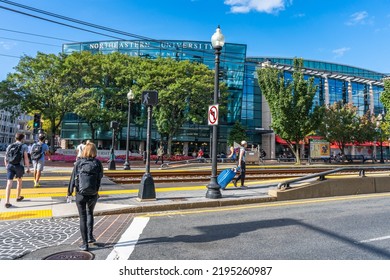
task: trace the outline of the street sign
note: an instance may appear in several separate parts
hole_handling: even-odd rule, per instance
[[[156,91],[143,91],[142,94],[142,103],[146,105],[147,106],[153,106],[157,105],[158,101],[158,92]]]
[[[219,117],[219,105],[210,105],[208,111],[208,125],[218,125]]]

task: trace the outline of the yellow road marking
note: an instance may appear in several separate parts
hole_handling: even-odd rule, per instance
[[[145,214],[140,214],[140,216],[147,217],[159,217],[166,216],[185,215],[189,215],[207,213],[214,213],[218,212],[233,211],[264,208],[277,207],[289,206],[309,204],[328,202],[339,201],[343,201],[363,199],[371,198],[384,197],[389,197],[390,193],[377,193],[375,194],[360,195],[350,196],[334,197],[315,199],[296,200],[292,201],[275,202],[271,202],[256,204],[248,204],[240,206],[231,206],[211,208],[203,209],[185,210],[181,210],[166,212],[155,213]]]
[[[0,212],[0,220],[4,221],[5,220],[12,220],[31,219],[48,218],[52,217],[52,210],[48,209],[46,210],[40,210],[20,211]]]
[[[52,176],[48,177],[41,177],[40,182],[49,181],[61,181],[66,180],[64,181],[69,181],[70,177],[71,176]],[[23,179],[23,181],[34,181],[34,178],[29,176],[24,176]]]
[[[67,188],[46,188],[42,189],[23,189],[22,194],[25,198],[42,197],[58,197],[67,195]],[[190,186],[188,187],[176,187],[160,188],[156,188],[156,192],[168,192],[190,190],[205,190],[207,186]],[[101,195],[125,194],[131,194],[138,193],[139,189],[132,189],[128,190],[111,190],[99,191],[100,196]],[[5,198],[5,190],[0,190],[0,198]],[[10,198],[16,198],[16,190],[12,190]]]

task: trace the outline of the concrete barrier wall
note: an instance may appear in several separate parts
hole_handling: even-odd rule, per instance
[[[339,196],[363,194],[373,193],[390,192],[390,176],[385,176],[383,177],[361,177],[351,178],[329,179],[312,183],[308,185],[299,187],[295,187],[285,190],[270,190],[269,195],[276,197],[278,201],[287,200],[302,199],[322,197]]]

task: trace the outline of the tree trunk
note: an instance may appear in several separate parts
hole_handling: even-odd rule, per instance
[[[91,136],[91,140],[94,144],[95,140],[95,134],[96,130],[93,125],[94,124],[90,124]]]
[[[172,154],[172,136],[170,135],[168,135],[167,151],[168,156],[171,156]]]
[[[296,158],[296,163],[297,165],[301,165],[300,151],[299,146],[299,145],[298,141],[296,145],[295,143],[295,149],[294,153]]]
[[[49,145],[50,143],[50,154],[54,154],[55,152],[55,137],[56,129],[55,120],[53,121],[51,121],[51,139]]]

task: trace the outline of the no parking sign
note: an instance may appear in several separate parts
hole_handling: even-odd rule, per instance
[[[210,105],[208,111],[208,125],[218,125],[219,117],[219,105]]]

